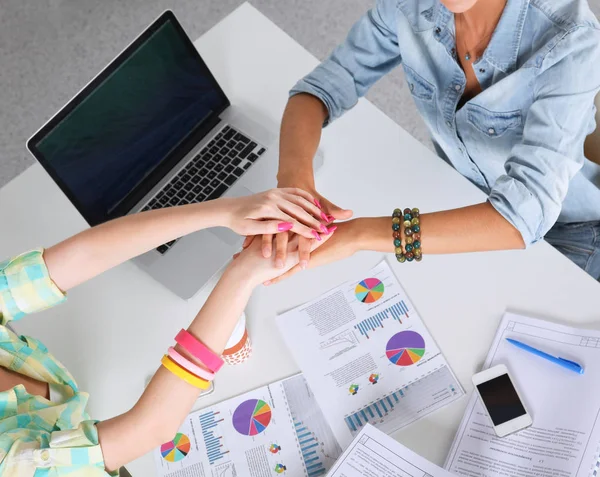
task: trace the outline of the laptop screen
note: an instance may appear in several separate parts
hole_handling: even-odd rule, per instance
[[[159,19],[41,131],[30,142],[30,148],[91,225],[125,214],[139,200],[188,152],[206,132],[201,126],[213,128],[215,117],[230,104],[208,69],[172,14],[168,12]]]

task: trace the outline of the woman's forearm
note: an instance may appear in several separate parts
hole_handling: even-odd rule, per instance
[[[136,405],[127,413],[97,424],[100,442],[107,470],[112,471],[148,452],[163,443],[173,438],[198,397],[199,390],[177,377],[161,366],[156,373]],[[229,267],[188,329],[188,331],[215,353],[221,354],[245,307],[255,285],[246,273],[234,267]],[[181,354],[185,350],[177,348]],[[160,362],[159,355],[156,363]]]
[[[280,156],[278,176],[279,183],[284,185],[293,184],[303,184],[304,180],[309,182],[306,186],[314,185],[313,170],[313,160],[320,141],[323,123],[329,114],[323,102],[314,96],[307,94],[298,94],[289,99],[282,120],[280,135]]]
[[[84,231],[64,241],[45,250],[44,257],[52,279],[61,290],[66,291],[111,268],[167,242],[204,228],[222,225],[228,216],[227,209],[222,202],[224,198],[215,201],[150,211],[123,217]]]
[[[525,245],[519,231],[494,209],[490,202],[455,209],[425,214],[420,214],[421,240],[423,255],[516,249],[522,249]],[[358,225],[356,229],[359,234],[359,249],[380,251],[390,253],[394,252],[391,217],[380,217],[357,219]],[[403,246],[405,242],[403,227],[401,227]]]

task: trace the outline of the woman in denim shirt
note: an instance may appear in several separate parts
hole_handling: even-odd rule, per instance
[[[311,161],[320,140],[321,128],[351,109],[379,78],[401,64],[410,91],[427,126],[438,154],[489,196],[485,203],[457,209],[421,215],[423,253],[450,253],[525,248],[544,237],[597,279],[600,275],[600,166],[583,157],[584,138],[595,129],[594,98],[600,88],[600,25],[584,0],[378,0],[375,6],[353,26],[347,38],[322,64],[295,85],[282,121],[279,187],[301,187],[318,197],[325,213],[337,219],[347,219],[353,214],[334,205],[316,192]],[[393,252],[389,217],[357,219],[341,224],[335,238],[311,258],[316,264],[342,258],[364,248]],[[301,269],[308,265],[308,240],[301,242]],[[283,258],[285,251],[285,233],[276,239],[277,258]],[[262,254],[269,257],[272,248],[266,236]]]

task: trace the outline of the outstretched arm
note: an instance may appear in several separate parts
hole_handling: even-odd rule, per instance
[[[167,242],[205,228],[219,226],[228,227],[241,235],[270,234],[291,230],[312,239],[314,230],[321,232],[320,212],[313,202],[314,198],[309,194],[299,189],[288,188],[269,191],[251,196],[233,199],[225,198],[207,202],[145,212],[120,218],[86,230],[46,250],[44,256],[51,278],[61,290],[66,291],[90,279],[111,268]]]
[[[424,255],[498,250],[521,249],[526,246],[519,231],[504,218],[488,201],[480,204],[444,211],[420,215],[420,241]],[[391,214],[387,217],[376,217],[360,218],[337,224],[335,236],[326,244],[311,254],[310,267],[320,266],[349,257],[360,250],[369,250],[387,253],[395,253],[395,247],[393,239],[392,220]],[[266,284],[276,283],[302,270],[298,265]],[[404,227],[400,227],[402,245],[406,246],[406,236]]]
[[[198,389],[175,376],[161,366],[154,376],[138,402],[131,410],[119,416],[97,424],[98,433],[107,471],[114,470],[173,438],[199,395]],[[253,290],[258,284],[271,279],[289,269],[298,262],[297,238],[290,243],[288,257],[283,269],[278,269],[273,266],[273,261],[262,258],[260,242],[256,241],[230,264],[205,304],[187,330],[191,334],[216,354],[221,354]],[[205,366],[177,345],[175,349],[199,366]],[[326,242],[331,235],[327,235],[319,242],[313,240],[313,249]]]

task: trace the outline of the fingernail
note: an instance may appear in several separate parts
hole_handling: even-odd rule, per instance
[[[283,260],[279,259],[276,259],[275,264],[276,268],[283,268],[284,265]]]
[[[278,224],[278,230],[279,232],[283,232],[291,230],[293,227],[293,223],[287,222],[282,222]]]
[[[328,215],[327,217],[327,221],[329,222],[333,222],[335,219],[335,217],[331,215]]]
[[[338,228],[337,226],[333,226],[329,228],[327,233],[330,234],[331,234]]]
[[[268,258],[269,258],[271,254],[271,250],[268,248],[263,248],[262,251],[263,257]]]
[[[311,231],[314,237],[319,241],[321,241],[322,240],[319,234],[314,230]]]
[[[328,233],[328,230],[326,226],[322,224],[321,223],[320,228],[323,233]]]
[[[299,264],[301,269],[305,270],[307,268],[308,264],[309,263],[305,260],[301,260]]]
[[[318,199],[315,198],[314,201],[315,204],[320,210],[322,207]]]

